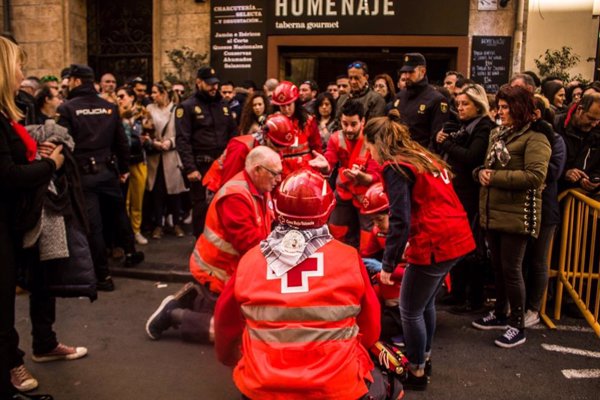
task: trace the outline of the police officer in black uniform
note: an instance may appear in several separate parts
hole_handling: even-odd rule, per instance
[[[69,91],[68,100],[58,108],[59,118],[58,123],[68,129],[75,142],[74,156],[78,163],[81,176],[81,182],[85,197],[90,229],[89,242],[96,274],[98,290],[110,291],[114,290],[114,285],[109,273],[104,237],[101,210],[109,210],[115,214],[109,217],[116,222],[117,235],[121,240],[126,253],[125,266],[131,266],[143,261],[144,253],[135,251],[134,236],[125,209],[125,203],[119,183],[127,177],[128,170],[129,148],[127,138],[120,120],[117,106],[99,97],[93,85],[94,72],[88,65],[72,64],[69,71],[68,79]]]
[[[191,191],[192,207],[193,233],[197,237],[203,232],[205,218],[208,206],[206,188],[202,184],[202,178],[211,166],[212,162],[222,154],[226,147],[229,140],[237,134],[237,127],[229,109],[218,90],[220,81],[214,69],[208,66],[198,69],[196,83],[197,90],[194,95],[180,104],[176,111],[176,144]]]
[[[404,63],[400,71],[400,77],[406,79],[406,88],[398,92],[392,106],[400,111],[402,122],[408,126],[412,138],[426,148],[431,148],[436,134],[441,130],[443,124],[449,119],[449,106],[446,98],[428,83],[425,57],[419,53],[407,53],[404,57]]]

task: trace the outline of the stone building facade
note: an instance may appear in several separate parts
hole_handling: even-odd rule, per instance
[[[115,22],[115,18],[124,18],[115,11],[114,16],[101,14],[108,8],[107,4],[115,4],[116,9],[125,8],[130,4],[134,4],[147,15],[150,37],[145,41],[147,60],[143,62],[147,72],[147,79],[158,80],[173,69],[165,53],[169,50],[186,46],[199,53],[211,54],[211,8],[217,1],[197,2],[193,0],[137,0],[133,3],[128,1],[100,0],[1,0],[0,17],[2,31],[11,33],[28,53],[27,75],[59,74],[60,70],[71,63],[97,63],[110,56],[94,43],[99,40],[97,34],[108,21]],[[530,69],[542,46],[559,46],[561,39],[566,44],[573,43],[565,29],[561,30],[565,36],[544,44],[540,37],[554,28],[531,16],[529,5],[532,0],[511,0],[504,8],[499,6],[493,11],[480,11],[479,0],[462,0],[469,2],[468,34],[463,39],[455,38],[448,43],[459,43],[452,65],[464,72],[470,71],[472,55],[472,38],[479,36],[492,36],[511,37],[510,72],[526,68]],[[576,31],[577,38],[587,43],[583,49],[586,65],[581,69],[582,75],[592,78],[594,69],[586,60],[594,56],[597,45],[597,20],[591,21],[591,5],[595,0],[575,0],[586,3],[586,9],[582,8],[578,18],[571,19],[569,27],[586,18],[585,30]],[[276,42],[286,42],[284,37],[268,37],[269,52],[267,62],[267,73],[282,76],[281,59]],[[386,46],[400,44],[409,48],[411,38],[416,38],[413,47],[434,46],[425,35],[420,37],[390,39]],[[524,11],[522,40],[518,37],[515,44],[515,29],[519,24],[517,19],[522,2]],[[128,57],[136,52],[122,49],[114,52],[113,57],[122,57],[121,65],[126,65]],[[123,24],[115,23],[111,33],[120,38],[128,25],[126,20]],[[535,19],[535,30],[527,29],[527,18]],[[10,27],[4,26],[7,7],[10,11]],[[310,40],[301,42],[320,44],[321,38],[312,36]],[[535,51],[527,52],[527,37],[533,45]],[[132,20],[138,13],[133,9],[129,15]],[[537,7],[546,0],[534,0]],[[447,0],[431,0],[445,3]],[[119,26],[125,27],[119,32]],[[345,40],[341,36],[337,41]],[[370,45],[378,44],[375,40]]]

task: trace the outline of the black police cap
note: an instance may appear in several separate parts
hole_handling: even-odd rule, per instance
[[[216,72],[213,68],[209,66],[198,68],[197,77],[198,78],[204,81],[208,84],[210,85],[221,82],[220,81],[220,80],[216,73]]]
[[[94,79],[94,72],[92,68],[86,65],[80,64],[71,64],[68,71],[67,76],[70,77],[84,79]]]
[[[418,66],[426,66],[426,61],[424,56],[420,53],[406,53],[403,59],[404,64],[400,70],[400,72],[411,72]]]

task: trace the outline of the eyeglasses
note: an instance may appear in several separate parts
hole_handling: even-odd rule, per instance
[[[258,166],[264,169],[270,173],[274,178],[280,177],[281,176],[283,171],[279,171],[279,172],[273,170],[263,165],[260,165]]]

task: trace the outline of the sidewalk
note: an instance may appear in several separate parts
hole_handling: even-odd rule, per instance
[[[155,281],[174,282],[188,282],[192,280],[192,276],[189,270],[189,258],[191,254],[195,243],[195,239],[191,233],[191,225],[182,225],[186,232],[186,236],[182,238],[178,238],[171,234],[166,232],[161,240],[151,239],[151,232],[143,232],[148,239],[148,244],[144,245],[136,245],[137,250],[145,252],[145,261],[131,268],[124,268],[122,260],[111,259],[110,264],[110,269],[113,276],[142,279]]]

